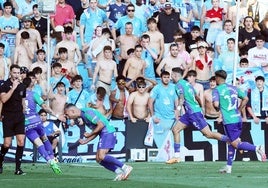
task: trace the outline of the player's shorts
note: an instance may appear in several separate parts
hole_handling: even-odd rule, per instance
[[[25,134],[25,121],[24,114],[20,113],[13,112],[11,113],[7,113],[3,115],[2,124],[3,122],[3,137],[11,137],[15,135],[21,134]]]
[[[42,123],[43,122],[39,122],[31,124],[26,127],[26,137],[32,142],[37,138],[41,137],[45,135],[45,131],[43,126]]]
[[[242,131],[242,127],[243,123],[241,122],[237,122],[239,123],[228,124],[224,125],[225,133],[229,138],[231,142],[232,142],[238,138],[240,137]]]
[[[189,114],[185,113],[184,115],[180,117],[179,121],[188,126],[193,126],[199,130],[201,130],[208,125],[206,121],[205,120],[204,115],[200,112],[195,112],[197,113]]]
[[[102,133],[100,136],[99,142],[98,145],[98,149],[113,149],[117,141],[116,138],[116,133]]]

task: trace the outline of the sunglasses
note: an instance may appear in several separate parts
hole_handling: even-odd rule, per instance
[[[143,85],[141,86],[137,86],[137,88],[145,88],[147,86]]]
[[[126,11],[131,12],[135,12],[135,10],[133,9],[129,9]]]
[[[122,81],[117,83],[120,85],[125,85],[126,82],[124,81]]]

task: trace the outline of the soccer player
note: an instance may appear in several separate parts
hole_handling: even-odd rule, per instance
[[[32,74],[28,76],[23,80],[23,84],[27,87],[26,91],[25,108],[25,130],[26,136],[31,142],[37,146],[37,151],[41,154],[51,167],[55,174],[62,174],[61,170],[58,165],[56,160],[54,160],[54,153],[50,142],[47,137],[39,115],[38,114],[36,109],[38,104],[48,112],[52,115],[52,110],[45,104],[41,97],[34,92],[32,90],[34,86],[34,84],[36,80],[34,74]]]
[[[106,154],[112,149],[113,149],[116,143],[115,129],[109,122],[101,113],[94,109],[90,108],[86,108],[78,109],[75,105],[71,104],[67,104],[65,107],[65,115],[67,118],[75,120],[75,123],[80,125],[84,124],[93,130],[89,133],[84,133],[85,139],[79,139],[80,144],[86,144],[98,136],[100,137],[96,156],[96,161],[101,165],[107,169],[116,173],[116,177],[114,181],[126,180],[130,174],[133,168],[131,166],[124,164],[112,156]]]
[[[216,82],[218,86],[214,89],[212,94],[213,96],[213,104],[216,109],[221,111],[224,126],[226,135],[229,137],[231,146],[228,146],[228,159],[226,167],[220,170],[221,173],[231,173],[233,157],[234,155],[235,149],[242,150],[252,151],[256,151],[261,157],[261,161],[266,161],[266,155],[261,146],[256,146],[251,144],[247,142],[241,142],[240,135],[242,131],[242,119],[240,113],[243,108],[246,104],[248,100],[248,98],[245,93],[234,86],[226,84],[225,81],[227,77],[227,73],[223,70],[219,70],[215,72]],[[242,99],[239,108],[238,105],[238,98]]]
[[[174,157],[165,162],[168,164],[172,164],[180,162],[180,132],[191,125],[192,125],[197,129],[201,131],[205,137],[215,139],[222,141],[227,141],[230,139],[226,136],[216,132],[212,132],[209,127],[203,116],[201,107],[200,106],[200,100],[198,96],[197,96],[193,87],[190,83],[184,80],[182,76],[183,75],[183,71],[180,67],[176,67],[172,69],[172,73],[171,75],[172,79],[175,84],[175,88],[178,96],[179,96],[179,104],[178,109],[182,109],[182,104],[185,109],[185,114],[183,114],[173,127],[172,130],[174,137],[174,153],[175,151]]]

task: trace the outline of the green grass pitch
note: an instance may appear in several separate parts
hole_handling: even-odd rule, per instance
[[[268,163],[258,162],[242,162],[234,161],[232,174],[222,174],[218,173],[219,168],[224,166],[226,162],[182,162],[177,164],[169,165],[162,163],[139,162],[129,163],[134,168],[128,180],[119,182],[111,181],[115,178],[115,174],[103,168],[99,165],[95,163],[83,164],[60,164],[63,174],[59,175],[54,174],[47,164],[40,163],[23,163],[22,168],[27,174],[23,176],[18,176],[14,175],[14,163],[6,163],[4,166],[4,170],[3,174],[0,174],[0,184],[1,188],[35,188],[117,188],[172,188],[188,188],[193,187],[200,188],[204,187],[211,188],[263,188],[268,188]]]

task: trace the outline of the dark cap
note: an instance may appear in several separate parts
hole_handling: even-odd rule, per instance
[[[30,16],[26,15],[22,17],[22,20],[23,22],[28,21],[32,21]]]
[[[23,66],[24,67],[20,67],[20,74],[24,74],[22,73],[27,74],[29,72],[28,68]]]

